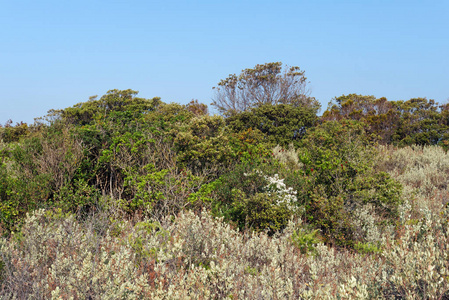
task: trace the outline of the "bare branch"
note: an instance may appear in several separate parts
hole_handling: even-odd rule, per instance
[[[282,62],[274,62],[261,65],[257,65],[252,69],[244,69],[239,76],[232,74],[225,79],[220,81],[217,87],[212,88],[216,91],[212,104],[224,115],[231,115],[259,106],[266,104],[289,104],[295,106],[308,106],[317,110],[321,107],[316,99],[310,96],[310,91],[307,87],[307,79],[304,72],[297,66],[290,67],[286,66],[282,67]]]

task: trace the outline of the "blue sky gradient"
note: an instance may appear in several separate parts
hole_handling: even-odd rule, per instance
[[[194,98],[209,105],[213,96],[212,87],[228,75],[259,64],[277,61],[306,70],[312,93],[323,105],[322,112],[333,97],[351,93],[386,97],[390,100],[407,100],[414,97],[426,97],[445,104],[449,97],[449,1],[397,1],[393,0],[337,1],[324,0],[320,1],[151,1],[138,0],[118,1],[64,1],[0,0],[0,123],[4,124],[7,120],[31,122],[51,109],[65,108],[88,99],[92,95],[102,95],[110,89],[132,89],[140,91],[139,96],[147,98],[158,96],[165,102],[187,103]]]

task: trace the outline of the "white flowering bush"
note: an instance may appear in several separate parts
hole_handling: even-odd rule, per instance
[[[267,231],[271,234],[283,229],[287,224],[288,220],[296,214],[299,210],[296,195],[297,192],[292,188],[285,185],[284,180],[280,178],[278,174],[271,176],[265,175],[261,170],[256,170],[250,173],[242,173],[246,181],[253,182],[256,187],[253,191],[245,190],[245,186],[233,188],[231,193],[232,197],[232,209],[234,214],[231,221],[236,221],[240,228],[244,228],[248,227],[257,231]]]
[[[296,196],[297,192],[291,187],[287,187],[285,183],[284,184],[284,179],[279,178],[279,174],[274,174],[274,176],[266,176],[268,184],[265,188],[267,194],[275,199],[276,205],[286,205],[288,209],[294,211],[298,208],[297,203],[297,198]]]
[[[223,175],[216,181],[209,185],[210,189],[208,188],[196,194],[194,198],[198,198],[198,194],[203,193],[199,198],[206,199],[211,202],[205,206],[210,207],[213,215],[217,217],[224,217],[225,221],[237,226],[240,230],[249,229],[260,231],[267,231],[271,234],[283,229],[287,224],[289,219],[299,211],[296,190],[287,186],[283,179],[277,174],[271,176],[266,174],[273,174],[272,170],[262,170],[250,164],[241,164],[229,173]]]
[[[263,187],[262,191],[266,193],[269,197],[273,199],[273,204],[279,206],[284,205],[290,210],[295,211],[298,209],[297,196],[296,198],[297,191],[291,187],[287,187],[285,183],[283,178],[282,180],[277,173],[272,176],[264,175],[259,169],[253,172],[262,177],[266,180],[267,184]],[[251,174],[244,173],[245,176],[251,176]]]

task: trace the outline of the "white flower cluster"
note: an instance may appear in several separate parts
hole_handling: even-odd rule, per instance
[[[254,173],[259,175],[265,178],[269,183],[264,187],[264,191],[271,197],[275,198],[275,202],[277,206],[284,204],[291,210],[295,211],[297,208],[296,204],[297,200],[296,196],[297,192],[291,187],[287,187],[285,183],[283,178],[282,180],[277,173],[273,177],[266,175],[260,170],[255,170]],[[244,176],[249,176],[252,174],[244,173]]]
[[[276,204],[279,205],[286,204],[290,210],[295,210],[296,208],[297,197],[296,196],[297,192],[291,187],[287,187],[285,183],[284,184],[284,179],[279,178],[279,174],[275,174],[273,177],[267,176],[263,176],[270,183],[264,188],[270,196],[276,197]]]

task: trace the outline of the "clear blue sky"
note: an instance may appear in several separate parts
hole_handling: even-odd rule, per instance
[[[31,122],[51,109],[65,108],[86,100],[93,95],[102,95],[109,89],[132,89],[140,91],[139,96],[149,98],[160,96],[164,102],[186,103],[194,98],[209,105],[213,96],[212,87],[229,75],[262,63],[278,61],[305,69],[313,95],[322,103],[324,111],[332,97],[353,93],[386,97],[390,100],[407,100],[413,97],[427,97],[446,104],[449,96],[449,1],[398,1],[392,0],[324,1],[244,1],[168,1],[130,0],[126,1],[64,0],[0,0],[0,123],[4,124],[7,120]]]

